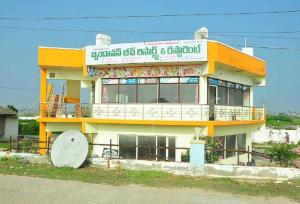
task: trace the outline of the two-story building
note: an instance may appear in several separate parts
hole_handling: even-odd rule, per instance
[[[98,34],[96,38],[96,44],[77,49],[50,47],[38,47],[38,63],[40,70],[40,106],[41,112],[39,120],[40,126],[40,140],[44,141],[53,132],[59,132],[72,129],[80,131],[96,144],[118,144],[114,148],[120,158],[180,161],[194,136],[208,136],[213,137],[221,143],[223,148],[230,149],[251,149],[252,139],[252,132],[257,131],[265,122],[265,109],[253,106],[253,91],[255,87],[265,85],[266,69],[266,62],[254,56],[250,47],[241,51],[220,42],[209,40],[195,32],[195,39],[184,40],[131,43],[112,44],[110,36]],[[236,152],[219,152],[223,163],[236,162]],[[105,147],[98,145],[93,147],[93,154],[101,157]],[[60,92],[53,85],[55,81],[62,81],[65,85]],[[88,92],[89,102],[85,104],[81,103],[83,91]],[[44,154],[45,143],[40,143],[40,153]],[[240,155],[240,161],[246,161],[248,155]]]

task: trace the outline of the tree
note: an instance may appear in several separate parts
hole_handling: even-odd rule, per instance
[[[270,159],[270,160],[283,167],[285,167],[292,166],[295,159],[297,159],[297,154],[294,149],[296,146],[297,145],[289,144],[274,144],[273,146],[266,148],[265,152]]]
[[[7,108],[17,113],[18,113],[18,109],[16,108],[12,105],[7,105]]]

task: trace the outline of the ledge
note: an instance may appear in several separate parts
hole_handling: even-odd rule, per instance
[[[125,119],[127,120],[117,119],[108,119],[86,118],[49,118],[44,117],[36,119],[38,122],[59,123],[85,123],[106,124],[116,124],[137,125],[152,125],[173,126],[207,126],[211,125],[216,126],[220,126],[241,125],[261,124],[265,124],[265,120],[251,120],[229,121],[182,121],[160,120],[131,120]]]

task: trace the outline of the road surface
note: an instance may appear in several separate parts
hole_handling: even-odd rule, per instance
[[[47,179],[8,175],[0,175],[0,203],[7,204],[13,203],[32,204],[50,204],[54,203],[71,204],[83,203],[87,204],[118,203],[126,204],[155,203],[155,204],[162,203],[186,203],[190,204],[195,203],[206,203],[211,204],[213,203],[222,204],[226,203],[231,204],[252,204],[265,203],[263,204],[275,203],[282,204],[297,203],[284,198],[275,198],[267,199],[259,197],[240,196],[209,191],[200,189],[178,188],[162,188],[146,187],[134,185],[112,186],[110,185],[85,183],[77,181],[71,181]]]

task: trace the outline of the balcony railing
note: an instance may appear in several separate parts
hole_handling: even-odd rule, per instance
[[[251,120],[263,120],[265,115],[263,108],[249,107],[225,106],[221,106],[217,105],[211,106],[204,104],[111,104],[107,103],[99,104],[73,104],[61,103],[50,107],[47,103],[42,103],[40,107],[42,117],[63,118],[72,118],[85,117],[103,119],[142,120],[163,120],[186,121],[207,121],[211,120],[218,121]]]

